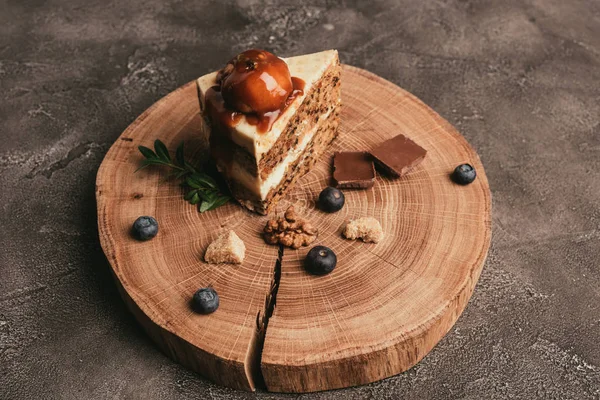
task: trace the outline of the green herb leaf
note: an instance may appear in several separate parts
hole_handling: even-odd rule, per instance
[[[160,159],[147,159],[142,161],[142,164],[153,165],[163,165],[170,166],[170,163],[166,161],[164,161]]]
[[[201,198],[205,201],[213,203],[217,197],[217,192],[215,191],[199,191],[199,194]]]
[[[154,141],[154,148],[156,153],[160,159],[166,162],[170,162],[171,160],[168,150],[164,144],[163,142],[158,139]]]
[[[178,173],[177,173],[176,177],[177,179],[181,179],[186,175],[190,173],[190,172],[186,170],[183,170]]]
[[[157,157],[157,155],[149,148],[141,145],[137,147],[142,154],[142,155],[148,159],[158,158]]]
[[[191,190],[184,195],[184,200],[188,201],[192,200],[191,199],[197,191],[195,190]]]
[[[199,207],[199,212],[203,212],[218,208],[219,207],[227,203],[230,199],[230,197],[225,195],[219,195],[216,193],[214,193],[215,197],[210,200],[206,200],[202,202]]]
[[[230,198],[229,196],[221,195],[214,203],[211,209],[214,209],[219,207],[229,202]]]
[[[194,166],[190,163],[186,161],[185,162],[185,168],[193,173],[195,173],[197,172]]]
[[[214,204],[214,202],[204,201],[199,205],[199,212],[201,213],[209,210]]]
[[[195,189],[199,189],[201,186],[201,185],[197,180],[193,179],[193,176],[188,176],[185,181],[186,184],[191,187]]]
[[[182,180],[181,186],[187,188],[183,199],[194,205],[198,205],[198,211],[203,212],[217,208],[228,202],[230,197],[221,193],[216,180],[206,172],[199,171],[190,163],[185,160],[184,155],[184,142],[180,143],[175,152],[175,162],[173,162],[167,148],[162,141],[157,139],[154,144],[154,150],[144,146],[138,146],[139,150],[145,158],[138,169],[139,170],[151,165],[166,166],[174,170],[167,176],[165,180],[174,177]]]
[[[216,182],[213,178],[208,175],[204,173],[193,173],[189,178],[194,182],[199,185],[208,187],[209,188],[216,188],[217,186]]]

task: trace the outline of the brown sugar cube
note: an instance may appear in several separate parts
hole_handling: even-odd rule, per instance
[[[336,152],[334,156],[334,167],[333,178],[335,187],[345,189],[364,189],[372,187],[375,181],[375,169],[370,155],[366,152]]]
[[[375,159],[376,164],[385,172],[394,177],[401,177],[407,173],[421,162],[427,153],[425,149],[421,147],[413,141],[401,134],[382,143],[370,152]]]
[[[205,254],[205,262],[212,264],[226,263],[235,264],[241,264],[245,256],[245,246],[242,240],[231,230],[221,235],[209,245]]]
[[[346,226],[343,232],[344,237],[353,240],[360,239],[366,242],[378,243],[383,237],[383,231],[379,221],[372,217],[363,217],[358,219],[350,221]]]

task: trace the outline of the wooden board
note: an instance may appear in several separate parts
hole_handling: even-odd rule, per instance
[[[324,277],[309,276],[301,267],[308,248],[294,250],[286,248],[281,256],[276,246],[265,245],[260,234],[268,218],[251,213],[233,203],[201,215],[184,200],[176,182],[160,183],[167,172],[150,168],[134,173],[142,160],[137,145],[151,146],[158,137],[173,151],[183,139],[187,145],[187,157],[206,158],[207,137],[199,112],[195,86],[191,82],[168,95],[142,114],[111,147],[98,172],[96,189],[100,240],[126,303],[154,341],[173,359],[222,385],[247,390],[265,386],[269,391],[302,392],[332,389],[368,383],[403,372],[424,357],[451,328],[469,300],[485,260],[490,241],[491,199],[487,179],[478,156],[452,126],[411,94],[377,76],[357,68],[344,66],[342,77],[343,111],[339,137],[310,173],[303,177],[277,208],[281,213],[290,203],[320,229],[317,242],[333,249],[339,258],[336,270]],[[336,214],[325,214],[315,208],[316,196],[330,181],[332,151],[369,149],[401,132],[428,150],[426,159],[412,174],[395,181],[379,176],[373,189],[346,192],[346,206]],[[232,228],[246,244],[246,259],[241,266],[204,264],[203,255],[208,245],[219,233]],[[350,218],[373,215],[382,223],[386,238],[376,245],[342,239],[341,230]],[[221,297],[220,309],[208,316],[193,314],[188,303],[195,290],[212,284]],[[160,222],[159,236],[148,242],[138,242],[130,237],[131,224],[140,215],[152,215]],[[474,183],[465,187],[452,183],[448,176],[457,164],[466,162],[473,164],[479,175]],[[272,294],[276,294],[273,313],[268,320],[264,316]],[[281,269],[277,290],[273,293],[275,265]]]

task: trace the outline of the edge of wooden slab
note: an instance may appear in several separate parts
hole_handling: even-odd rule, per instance
[[[406,92],[411,99],[423,105],[433,119],[438,123],[458,141],[472,157],[478,171],[478,178],[484,186],[487,205],[485,244],[469,275],[465,279],[462,286],[447,306],[427,322],[430,326],[418,336],[392,344],[387,343],[381,348],[370,352],[324,362],[290,367],[263,363],[261,367],[268,389],[272,391],[284,391],[305,392],[331,389],[352,386],[371,382],[403,372],[411,367],[424,357],[452,327],[468,303],[483,267],[491,240],[491,195],[485,173],[479,157],[464,138],[448,122],[410,93]],[[248,376],[257,373],[249,370],[248,364],[228,362],[198,348],[175,334],[166,326],[148,316],[120,283],[117,273],[118,268],[115,253],[115,245],[99,220],[100,240],[121,294],[129,308],[151,337],[167,355],[184,365],[223,385],[244,390],[253,390],[253,384],[248,382]],[[121,135],[107,154],[107,158],[121,137],[125,136],[147,117],[157,106],[188,86],[191,82],[177,89],[156,102],[137,118]],[[398,90],[405,91],[392,83],[370,72],[354,67],[344,65],[344,69],[358,74],[365,78]],[[360,364],[378,365],[382,368],[363,369],[364,375],[356,375],[356,361]],[[103,201],[102,193],[97,186],[98,217],[105,215],[102,211]],[[406,361],[401,365],[391,365],[387,362],[391,357],[399,357]],[[103,162],[98,172],[97,183],[100,182],[106,167]],[[198,359],[208,360],[209,366],[205,363],[199,364]],[[253,342],[260,339],[257,331]],[[295,377],[294,382],[289,381],[290,374]],[[355,376],[354,380],[349,381],[348,376]]]

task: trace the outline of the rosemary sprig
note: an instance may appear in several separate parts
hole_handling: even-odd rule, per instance
[[[139,170],[152,165],[165,166],[170,167],[173,171],[166,179],[174,177],[183,181],[181,184],[185,191],[184,199],[193,205],[197,205],[199,212],[205,212],[219,207],[227,203],[230,199],[230,197],[222,193],[215,179],[205,172],[197,170],[193,165],[186,161],[184,157],[184,141],[177,147],[174,161],[171,157],[167,148],[162,141],[157,139],[154,143],[154,150],[144,146],[138,146],[139,150],[145,158]]]

